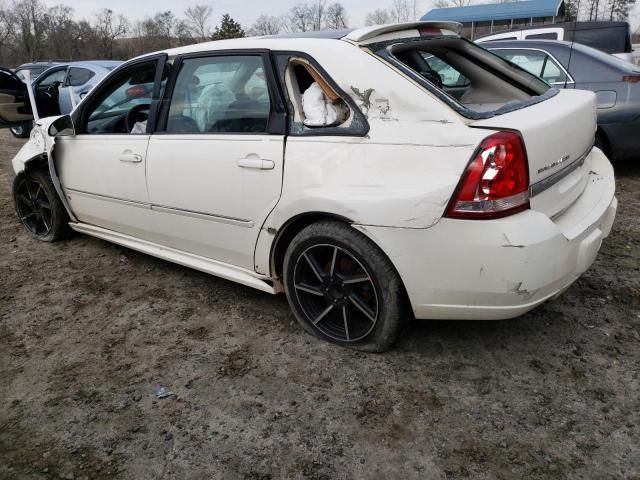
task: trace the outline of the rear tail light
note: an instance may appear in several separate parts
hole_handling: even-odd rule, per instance
[[[640,74],[636,74],[634,75],[629,75],[623,76],[623,82],[630,83],[640,83]]]
[[[484,219],[504,217],[529,208],[529,185],[527,156],[523,140],[517,132],[501,131],[490,136],[483,140],[466,169],[447,208],[446,216],[451,218],[474,219]]]

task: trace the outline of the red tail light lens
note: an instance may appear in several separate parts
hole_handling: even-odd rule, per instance
[[[503,217],[529,208],[529,183],[526,150],[521,136],[517,132],[502,131],[494,134],[483,140],[466,170],[447,208],[446,216],[451,218],[474,219],[486,219]]]

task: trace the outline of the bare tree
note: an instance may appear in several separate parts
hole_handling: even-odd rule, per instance
[[[193,31],[196,38],[200,41],[204,41],[210,37],[211,33],[210,26],[210,22],[213,11],[213,7],[209,5],[198,5],[187,8],[184,13],[186,18],[186,22]]]
[[[10,39],[15,34],[14,24],[14,20],[12,12],[4,2],[0,2],[0,60],[4,65],[4,58],[3,54],[6,47],[11,48]]]
[[[324,28],[336,30],[347,28],[347,17],[345,7],[340,3],[335,2],[327,7],[325,17]]]
[[[418,16],[417,0],[393,0],[392,5],[390,8],[390,14],[392,21],[400,23],[405,22],[415,21]]]
[[[77,38],[77,29],[78,25],[73,21],[73,8],[63,5],[57,5],[49,9],[44,19],[45,33],[50,54],[57,59],[64,59],[69,60],[73,58],[73,47]]]
[[[157,13],[156,14],[153,19],[157,35],[161,39],[164,48],[171,48],[173,43],[172,41],[174,36],[174,30],[177,25],[176,17],[172,11],[165,11]]]
[[[112,59],[114,56],[114,46],[115,40],[125,35],[129,28],[128,20],[122,15],[115,15],[113,11],[107,8],[98,11],[95,15],[96,19],[94,28],[101,52],[100,55],[104,58]]]
[[[282,21],[279,17],[264,15],[264,14],[259,16],[249,31],[249,35],[257,36],[274,35],[280,33],[282,26]]]
[[[307,9],[309,13],[310,22],[312,26],[311,30],[321,30],[323,26],[326,13],[326,0],[314,0],[311,4],[307,5]]]
[[[45,5],[39,0],[22,0],[13,2],[13,14],[14,24],[16,31],[16,49],[22,54],[23,58],[30,60],[37,60],[41,57],[44,38],[44,19],[46,12]]]
[[[368,14],[365,19],[365,25],[369,26],[376,25],[381,25],[385,24],[392,23],[391,17],[389,11],[386,9],[377,9],[372,12]]]
[[[294,32],[305,32],[313,29],[311,14],[308,5],[300,3],[301,4],[294,5],[283,18],[282,23],[283,28],[287,31]]]

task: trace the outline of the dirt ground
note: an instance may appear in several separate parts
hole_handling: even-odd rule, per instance
[[[10,190],[13,174],[9,161],[22,142],[0,132],[0,478],[5,479],[381,479],[493,479],[640,478],[640,162],[618,169],[619,216],[594,266],[560,298],[516,320],[500,322],[416,322],[393,351],[379,355],[357,353],[321,342],[305,334],[290,314],[285,298],[266,294],[82,235],[53,245],[29,239],[15,216]],[[153,393],[158,385],[170,388],[176,395],[158,400]]]

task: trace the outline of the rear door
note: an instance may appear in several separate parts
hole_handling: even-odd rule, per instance
[[[237,53],[202,54],[181,59],[175,67],[177,71],[169,104],[164,113],[165,130],[151,136],[148,151],[147,178],[150,200],[155,218],[155,242],[254,271],[253,256],[258,234],[267,216],[280,198],[284,155],[284,110],[275,81],[269,55],[263,52],[244,51]]]
[[[33,120],[33,116],[26,85],[17,75],[10,70],[4,68],[0,68],[0,128],[6,128],[23,125]]]

